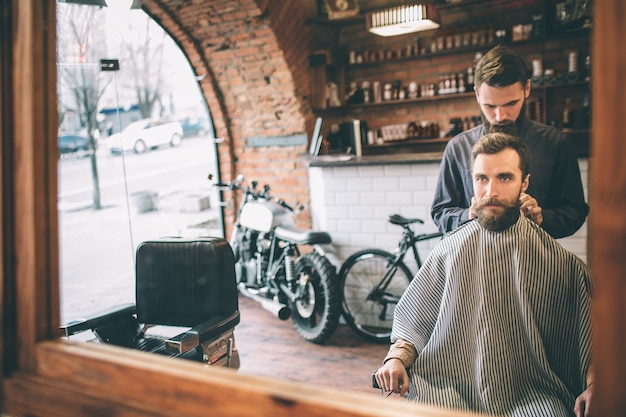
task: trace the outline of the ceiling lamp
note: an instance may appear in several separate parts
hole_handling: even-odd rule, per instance
[[[366,22],[368,31],[379,36],[393,36],[439,28],[437,9],[432,6],[428,5],[405,5],[394,7],[380,11],[371,12],[366,14]]]

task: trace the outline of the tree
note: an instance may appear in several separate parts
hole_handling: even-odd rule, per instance
[[[122,65],[121,73],[127,89],[134,91],[136,102],[139,106],[142,117],[147,118],[153,115],[158,104],[158,115],[163,116],[167,108],[163,99],[171,90],[171,86],[168,80],[172,78],[173,71],[171,66],[166,64],[166,50],[169,37],[164,30],[160,27],[148,16],[144,14],[139,15],[135,13],[133,20],[129,22],[128,35],[121,38],[121,61]]]
[[[99,133],[97,116],[98,112],[98,105],[108,83],[104,81],[99,69],[99,60],[106,55],[106,47],[104,42],[103,21],[101,9],[94,7],[70,4],[66,5],[59,4],[57,8],[58,30],[57,58],[59,77],[59,85],[58,90],[60,113],[59,120],[66,120],[70,114],[85,132],[89,141],[91,169],[93,184],[93,209],[98,210],[102,208],[96,152]]]

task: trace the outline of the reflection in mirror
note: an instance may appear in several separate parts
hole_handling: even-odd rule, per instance
[[[215,144],[210,116],[188,63],[179,49],[160,27],[141,10],[126,10],[121,13],[115,9],[57,3],[59,120],[58,199],[60,238],[61,324],[72,323],[121,305],[135,303],[135,252],[141,242],[166,236],[223,236],[217,192],[207,180],[207,174],[215,171]],[[119,71],[103,71],[100,64],[101,59],[118,60]],[[94,335],[82,334],[76,338],[90,339]]]
[[[58,11],[58,90],[60,138],[67,133],[82,138],[84,149],[63,149],[58,162],[59,182],[58,199],[60,232],[61,322],[79,330],[81,320],[115,309],[122,318],[128,317],[128,310],[117,311],[116,307],[135,304],[135,252],[141,242],[166,236],[223,236],[218,190],[207,179],[207,173],[217,173],[212,124],[188,64],[168,37],[139,9],[113,15],[112,10],[59,3]],[[377,394],[371,387],[371,372],[377,367],[387,348],[384,344],[366,343],[346,326],[341,326],[324,347],[304,341],[297,332],[291,320],[281,321],[246,297],[240,297],[239,306],[244,322],[235,332],[242,361],[240,372]],[[183,129],[183,140],[178,144],[149,142],[171,128],[171,124],[155,126],[141,121],[148,116],[178,121]],[[99,65],[102,58],[119,61],[119,71],[101,71]],[[97,337],[92,331],[83,331],[71,337],[76,340],[92,341]],[[326,374],[334,366],[340,375],[329,380]],[[115,338],[120,335],[102,332],[103,338]],[[126,330],[136,332],[132,320]],[[346,358],[354,358],[358,365],[350,364]]]

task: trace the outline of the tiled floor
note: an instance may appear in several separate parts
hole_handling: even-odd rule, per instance
[[[358,391],[380,396],[380,392],[371,388],[371,375],[379,366],[388,349],[387,344],[377,344],[365,341],[358,336],[345,324],[341,324],[335,334],[323,345],[313,344],[302,339],[295,329],[291,320],[281,321],[252,300],[240,295],[241,322],[235,329],[235,339],[240,355],[241,365],[238,373],[258,375],[328,387]]]

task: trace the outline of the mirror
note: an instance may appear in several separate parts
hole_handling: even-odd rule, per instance
[[[95,193],[89,184],[93,184],[94,156],[78,152],[73,155],[63,155],[59,161],[59,203],[61,238],[62,321],[66,322],[78,319],[115,305],[134,301],[134,281],[133,272],[134,250],[140,241],[167,235],[198,235],[207,233],[221,235],[221,218],[218,223],[212,221],[219,216],[218,197],[206,179],[207,172],[215,172],[215,147],[209,136],[184,138],[179,146],[165,146],[152,150],[150,144],[133,143],[125,153],[111,152],[117,134],[132,121],[138,121],[141,110],[133,107],[133,97],[123,93],[142,72],[140,67],[130,66],[136,71],[126,77],[122,76],[125,65],[122,52],[113,48],[114,53],[107,53],[107,57],[120,57],[121,68],[119,72],[106,72],[97,75],[102,89],[108,89],[108,96],[103,92],[102,100],[109,100],[108,112],[97,114],[95,127],[84,135],[96,139],[97,146],[95,157],[99,183],[98,197],[102,207],[95,209]],[[79,47],[79,63],[71,62],[68,57],[59,65],[59,94],[61,106],[68,106],[65,93],[69,88],[69,80],[97,71],[97,59],[86,57],[83,61]],[[177,115],[185,104],[163,94],[159,115]],[[190,80],[198,93],[193,74],[188,67],[185,75],[170,75],[167,79]],[[68,129],[73,113],[64,111],[62,125],[69,133],[77,128]],[[102,283],[95,285],[85,277],[92,277],[94,269],[102,272]],[[109,244],[102,248],[90,247],[85,242]],[[101,267],[95,268],[90,255],[101,261]],[[207,107],[199,97],[194,109]],[[137,126],[144,131],[158,126]],[[151,69],[162,66],[151,61]],[[80,116],[74,113],[81,128]],[[203,209],[207,200],[209,208]],[[104,24],[102,30],[111,26]]]

